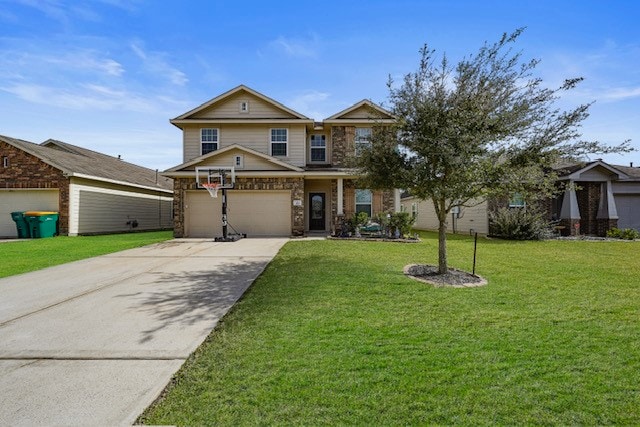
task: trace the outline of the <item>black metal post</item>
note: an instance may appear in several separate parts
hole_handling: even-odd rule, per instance
[[[228,225],[227,218],[227,207],[226,194],[226,190],[224,187],[222,190],[222,223],[223,241],[227,241],[228,236],[227,223]]]
[[[478,233],[476,231],[474,238],[474,248],[473,261],[473,265],[472,274],[475,275],[476,263],[477,242]]]

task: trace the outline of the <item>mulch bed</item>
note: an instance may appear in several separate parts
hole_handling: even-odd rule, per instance
[[[330,240],[340,240],[363,241],[382,242],[386,242],[409,243],[418,243],[422,241],[419,238],[417,239],[411,238],[412,239],[397,238],[375,237],[348,237],[328,236],[327,239]]]
[[[438,274],[438,270],[437,266],[420,264],[412,264],[404,267],[404,274],[415,280],[438,287],[466,288],[477,287],[487,285],[487,280],[477,275],[459,270],[450,268],[448,272],[444,274]]]

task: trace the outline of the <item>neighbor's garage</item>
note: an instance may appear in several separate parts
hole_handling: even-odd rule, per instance
[[[290,236],[292,228],[291,221],[291,191],[241,191],[227,190],[228,222],[238,233],[245,234],[249,237],[280,236]],[[212,198],[206,190],[187,191],[185,199],[185,237],[214,237],[222,235],[221,208],[222,195],[220,191],[217,198]],[[233,233],[233,229],[229,227],[229,233]]]
[[[632,228],[640,231],[640,195],[636,194],[616,194],[614,195],[618,217],[618,228],[623,229],[628,228]]]
[[[4,189],[0,191],[0,237],[17,237],[17,230],[16,225],[11,216],[11,212],[28,211],[52,211],[57,212],[59,209],[59,190],[26,189],[16,190],[6,190]]]

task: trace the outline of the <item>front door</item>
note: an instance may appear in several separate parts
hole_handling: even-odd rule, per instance
[[[325,193],[309,193],[309,229],[315,231],[325,231]]]

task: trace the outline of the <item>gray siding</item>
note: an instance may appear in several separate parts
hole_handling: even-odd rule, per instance
[[[132,230],[146,230],[166,228],[171,228],[172,222],[172,201],[164,197],[151,198],[136,196],[134,192],[130,195],[112,194],[103,192],[84,190],[79,190],[79,199],[78,234],[118,232]],[[127,222],[137,220],[138,228],[132,228]]]

